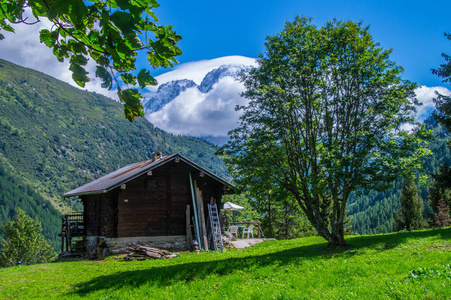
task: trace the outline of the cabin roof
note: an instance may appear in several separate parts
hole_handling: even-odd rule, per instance
[[[64,197],[69,197],[93,194],[100,194],[105,193],[123,184],[148,172],[178,158],[182,162],[187,164],[222,184],[226,186],[231,186],[231,184],[184,157],[179,154],[173,154],[159,158],[153,161],[151,160],[144,161],[128,165],[88,183],[71,191],[64,194]]]

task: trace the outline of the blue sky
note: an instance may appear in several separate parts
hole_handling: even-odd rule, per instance
[[[442,85],[440,79],[431,74],[431,69],[444,62],[440,53],[451,53],[451,42],[443,37],[443,32],[451,32],[451,1],[345,1],[313,1],[309,0],[297,1],[240,0],[220,1],[197,1],[159,0],[160,7],[155,9],[160,25],[171,25],[184,39],[179,43],[183,53],[179,58],[180,63],[216,58],[231,55],[239,55],[256,58],[264,49],[265,36],[279,33],[283,28],[286,21],[292,21],[296,14],[314,18],[313,23],[320,27],[333,18],[341,20],[363,21],[365,25],[370,25],[370,29],[375,41],[380,43],[382,47],[394,49],[391,58],[398,64],[405,68],[404,78],[428,86]],[[168,70],[155,70],[152,74],[157,75]]]
[[[282,30],[286,21],[292,21],[295,15],[302,15],[313,18],[313,23],[319,27],[323,26],[330,19],[360,21],[369,26],[375,41],[380,43],[382,47],[394,49],[391,58],[405,69],[404,78],[429,87],[443,85],[441,80],[431,73],[431,69],[437,67],[445,61],[441,56],[443,52],[451,54],[451,42],[443,36],[443,32],[451,32],[451,0],[420,1],[374,0],[368,1],[344,0],[294,0],[290,1],[246,0],[212,1],[158,0],[161,6],[154,9],[161,25],[171,25],[184,38],[179,44],[184,54],[177,58],[181,64],[203,60],[207,60],[234,55],[255,58],[264,51],[265,36],[276,34]],[[14,35],[4,32],[6,39],[0,42],[0,57],[26,67],[36,69],[73,84],[70,74],[67,70],[67,64],[59,64],[47,47],[39,43],[39,29],[51,27],[50,23],[45,21],[33,26],[15,26],[16,31]],[[144,52],[138,61],[140,68],[150,68]],[[170,71],[166,69],[150,70],[154,76]],[[91,88],[101,93],[100,88]]]

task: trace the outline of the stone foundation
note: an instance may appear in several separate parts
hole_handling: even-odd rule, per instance
[[[145,237],[138,237],[104,238],[106,243],[108,247],[108,254],[121,254],[127,252],[126,248],[129,247],[139,245],[162,249],[177,250],[187,250],[186,236],[182,236],[167,236]],[[87,240],[87,244],[88,252],[91,253],[96,252],[97,240],[98,237],[94,236],[90,236],[86,238]]]

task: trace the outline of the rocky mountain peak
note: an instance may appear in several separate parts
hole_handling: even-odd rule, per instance
[[[250,70],[251,66],[239,65],[223,65],[218,68],[211,71],[206,75],[198,88],[202,93],[206,93],[211,90],[213,85],[219,81],[219,79],[226,77],[238,78],[239,74],[246,71]]]
[[[219,80],[225,77],[237,78],[240,73],[250,70],[251,66],[241,65],[231,65],[222,65],[218,68],[212,70],[206,74],[199,86],[192,80],[185,79],[170,81],[161,85],[156,92],[152,93],[150,97],[144,98],[143,103],[146,114],[149,114],[161,110],[164,106],[172,101],[182,93],[186,91],[187,89],[197,87],[200,92],[204,93],[208,93]]]
[[[144,99],[143,102],[146,112],[154,112],[159,110],[165,105],[173,100],[183,92],[190,88],[197,86],[195,82],[191,80],[185,79],[177,80],[168,82],[163,84],[159,86],[158,90],[149,97]]]

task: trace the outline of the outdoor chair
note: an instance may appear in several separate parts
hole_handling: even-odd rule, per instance
[[[244,236],[247,232],[247,237],[249,240],[249,235],[253,236],[251,237],[254,238],[253,233],[253,231],[254,225],[249,225],[249,227],[248,228],[244,228],[242,234],[242,238],[244,238]]]
[[[238,226],[234,225],[232,227],[231,225],[228,229],[228,232],[232,235],[234,235],[237,240],[238,238]]]

